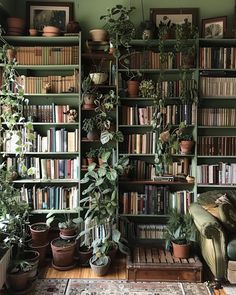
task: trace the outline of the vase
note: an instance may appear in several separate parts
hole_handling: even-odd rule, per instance
[[[76,21],[69,21],[66,28],[67,28],[67,33],[77,33],[81,31],[81,29],[79,23]]]
[[[139,91],[139,82],[134,80],[131,80],[127,81],[127,89],[128,97],[138,97]]]

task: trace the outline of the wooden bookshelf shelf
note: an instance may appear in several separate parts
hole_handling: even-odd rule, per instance
[[[194,183],[183,182],[179,181],[160,181],[144,180],[120,180],[119,183],[122,184],[131,184],[129,185],[136,184],[141,184],[158,185],[189,185],[194,185]]]

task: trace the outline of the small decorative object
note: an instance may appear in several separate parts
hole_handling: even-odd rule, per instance
[[[25,20],[20,18],[14,17],[11,17],[7,18],[7,35],[12,36],[19,36],[24,34],[25,28]]]
[[[51,85],[49,82],[45,84],[42,90],[42,93],[47,94],[45,93],[50,93],[51,89]]]
[[[43,28],[43,32],[42,36],[48,37],[52,37],[59,36],[61,32],[59,28],[54,26],[46,26]]]
[[[186,178],[187,182],[190,183],[194,183],[195,179],[193,176],[188,175]]]
[[[142,35],[142,39],[145,40],[152,39],[154,34],[153,22],[152,24],[152,22],[148,20],[149,21],[145,21],[144,29],[143,30]]]
[[[28,30],[30,31],[29,32],[30,36],[37,36],[38,32],[36,29],[32,28]]]
[[[77,33],[81,31],[81,29],[79,23],[76,21],[69,21],[69,23],[67,25],[67,33]]]
[[[74,109],[70,109],[69,111],[63,113],[67,115],[68,115],[68,122],[72,123],[76,122],[77,116],[77,111]]]

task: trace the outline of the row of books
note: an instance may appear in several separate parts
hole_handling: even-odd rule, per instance
[[[200,87],[202,96],[213,96],[211,97],[217,96],[215,97],[224,96],[236,96],[236,78],[234,77],[200,77]]]
[[[201,47],[199,53],[199,57],[200,65],[199,63],[200,68],[205,69],[235,69],[236,67],[236,48],[234,47]]]
[[[142,160],[136,159],[130,159],[129,163],[131,168],[131,173],[130,177],[133,179],[142,180],[144,179],[149,180],[153,179],[153,177],[155,174],[155,168],[153,164]]]
[[[192,104],[170,104],[165,107],[165,110],[163,118],[163,123],[164,127],[166,124],[171,124],[175,125],[181,123],[179,122],[184,122],[188,125],[192,125],[196,124],[196,104],[194,103]]]
[[[166,231],[166,225],[164,224],[139,224],[131,223],[130,226],[130,228],[132,235],[133,238],[144,239],[165,239]]]
[[[78,188],[75,186],[67,188],[59,186],[46,186],[42,188],[34,186],[31,188],[23,186],[20,191],[21,200],[27,202],[33,210],[44,209],[74,209],[78,207]]]
[[[35,122],[60,123],[67,123],[69,122],[69,118],[68,113],[71,108],[69,105],[57,105],[54,103],[50,104],[52,105],[26,105],[24,106],[23,115],[26,120],[30,119]]]
[[[236,184],[236,163],[229,163],[219,162],[221,163],[213,164],[206,164],[198,165],[197,168],[197,183],[202,184]]]
[[[201,155],[212,156],[216,155],[223,156],[235,156],[236,154],[236,136],[199,136],[197,140],[197,146],[198,154]]]
[[[79,158],[73,159],[49,159],[33,157],[26,157],[25,162],[27,169],[34,167],[34,173],[31,178],[38,179],[78,179],[79,175]],[[21,167],[19,166],[19,162],[13,160],[17,158],[8,158],[7,164],[7,168],[14,167],[16,171],[18,171],[20,175]]]
[[[122,146],[121,151],[122,149],[125,153],[134,154],[151,154],[155,153],[156,135],[157,134],[152,132],[148,132],[144,134],[134,134],[124,135],[124,142],[120,145]]]
[[[24,147],[24,152],[77,152],[79,149],[79,132],[78,128],[73,131],[68,131],[63,128],[61,129],[57,129],[53,127],[47,130],[47,135],[45,136],[36,131],[34,133],[34,139],[31,143],[27,138],[27,131],[25,128],[21,128],[21,138],[19,137],[19,133],[15,130],[10,137],[8,131],[4,131],[3,138],[7,139],[3,144],[3,152],[15,153],[18,147],[19,140],[21,140]]]
[[[182,65],[183,59],[183,54],[178,52],[174,54],[173,55],[173,51],[166,52],[161,55],[160,52],[156,52],[149,50],[148,50],[140,52],[138,51],[131,52],[130,54],[131,55],[124,57],[129,59],[129,64],[131,69],[158,69],[162,68],[167,69],[174,69],[178,68]],[[122,65],[122,59],[121,61],[121,67]]]
[[[167,186],[144,185],[144,192],[141,193],[136,191],[130,192],[123,192],[120,197],[120,204],[121,202],[120,211],[121,214],[131,214],[135,215],[146,214],[156,214],[160,215],[167,214],[169,210],[173,209],[177,209],[178,212],[185,214],[187,211],[189,206],[194,200],[194,196],[193,192],[185,190],[181,191],[171,192]]]
[[[79,91],[79,76],[75,73],[74,75],[66,76],[55,75],[45,76],[25,76],[23,75],[18,78],[18,81],[24,90],[25,95],[26,94],[31,94],[52,93],[62,93],[71,92],[75,93]],[[15,91],[14,86],[13,84],[13,89],[11,90]]]
[[[16,47],[16,52],[17,52],[16,56],[17,62],[20,65],[75,65],[79,64],[79,46],[24,46]]]
[[[198,123],[199,125],[208,126],[236,126],[236,119],[235,121],[236,115],[236,108],[201,108],[199,112],[198,113]]]
[[[123,105],[121,109],[121,116],[122,124],[127,125],[150,125],[155,109],[153,106],[139,107],[137,105],[135,106],[125,106]]]

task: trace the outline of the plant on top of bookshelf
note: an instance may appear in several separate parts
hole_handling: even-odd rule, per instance
[[[109,35],[110,41],[117,50],[119,45],[122,45],[127,48],[129,45],[129,43],[134,36],[135,34],[135,29],[134,25],[130,19],[130,15],[135,9],[135,7],[126,8],[125,6],[121,5],[117,5],[115,6],[107,9],[107,14],[101,16],[100,19],[105,21],[105,23],[104,28],[108,31]]]
[[[196,44],[195,42],[199,35],[198,28],[194,25],[187,20],[189,19],[185,19],[183,24],[177,24],[175,29],[176,37],[176,41],[175,48],[176,52],[182,53],[181,54],[181,67],[183,68],[187,68],[194,67],[195,63],[196,49]],[[188,39],[192,39],[194,43],[190,44],[188,41]]]

